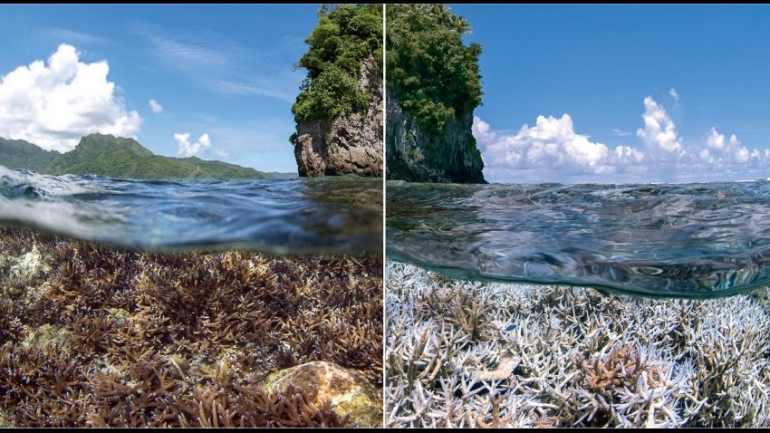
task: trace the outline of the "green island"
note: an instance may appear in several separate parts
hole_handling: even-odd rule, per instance
[[[76,148],[64,153],[53,151],[47,151],[34,144],[21,140],[8,140],[0,137],[0,165],[13,169],[24,169],[43,174],[57,175],[72,174],[76,175],[91,174],[123,178],[151,180],[162,179],[206,178],[229,179],[265,179],[277,177],[282,175],[261,172],[254,169],[218,161],[205,161],[196,157],[178,158],[156,155],[133,139],[101,134],[91,134],[82,138]]]
[[[319,12],[319,24],[305,41],[309,46],[308,50],[294,66],[304,68],[308,71],[292,110],[296,120],[332,119],[343,113],[357,109],[365,111],[370,101],[370,96],[358,88],[358,76],[363,60],[370,52],[375,59],[382,59],[382,4],[346,4],[337,6],[324,3]]]
[[[482,104],[481,77],[479,73],[478,57],[481,53],[481,46],[475,42],[465,47],[461,37],[472,28],[465,19],[450,11],[446,6],[438,4],[397,4],[387,6],[386,44],[387,48],[387,88],[405,111],[411,112],[426,131],[437,134],[442,132],[447,122],[454,117],[460,117],[461,113],[472,112],[474,108]]]
[[[462,36],[470,31],[470,26],[465,18],[454,13],[446,6],[438,4],[387,4],[386,47],[387,106],[386,127],[386,179],[413,182],[468,183],[486,183],[483,176],[484,164],[472,130],[474,109],[481,104],[482,89],[479,68],[480,45],[476,43],[464,44]]]

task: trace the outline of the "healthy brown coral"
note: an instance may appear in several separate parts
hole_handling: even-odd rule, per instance
[[[375,387],[382,387],[382,259],[378,257],[272,257],[250,252],[230,251],[163,254],[140,252],[70,240],[25,229],[0,227],[0,254],[24,255],[35,249],[45,258],[46,269],[31,284],[37,296],[26,295],[28,287],[6,284],[8,272],[0,273],[0,320],[0,367],[11,376],[0,387],[0,409],[9,423],[18,426],[212,426],[345,425],[347,420],[338,416],[326,402],[310,403],[313,390],[296,383],[292,391],[268,393],[259,387],[265,376],[286,366],[317,360],[328,360],[358,371]],[[21,293],[28,302],[17,302]]]
[[[639,380],[644,379],[651,387],[657,387],[658,383],[665,374],[656,366],[646,363],[643,357],[639,356],[636,349],[628,344],[624,346],[615,345],[606,356],[595,356],[590,359],[584,359],[583,354],[576,356],[574,363],[579,366],[579,371],[582,375],[586,389],[604,396],[610,401],[615,402],[619,399],[612,394],[625,388],[634,388]]]

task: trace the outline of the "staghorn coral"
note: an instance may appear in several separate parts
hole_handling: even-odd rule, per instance
[[[385,363],[385,414],[388,427],[625,427],[702,426],[715,427],[770,427],[770,397],[770,316],[758,300],[766,298],[765,291],[724,299],[702,300],[664,300],[603,295],[591,289],[457,281],[408,265],[388,262],[386,269],[388,288],[385,294],[386,322]],[[467,313],[472,305],[479,314]]]
[[[300,383],[280,392],[268,392],[262,388],[266,376],[283,368],[311,361],[326,360],[360,373],[373,387],[382,388],[382,259],[377,257],[272,257],[237,251],[167,254],[144,253],[65,239],[47,233],[11,227],[0,227],[0,314],[0,347],[0,371],[9,378],[0,385],[0,410],[7,425],[75,427],[86,426],[142,427],[159,426],[347,426],[353,421],[336,413],[330,401],[315,398],[316,388]],[[24,257],[34,251],[40,265],[22,285],[11,269]]]

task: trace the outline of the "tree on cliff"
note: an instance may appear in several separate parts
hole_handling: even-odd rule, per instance
[[[309,45],[309,49],[294,66],[307,69],[308,73],[300,88],[301,92],[292,107],[295,120],[332,119],[343,113],[356,109],[365,110],[369,103],[369,96],[358,88],[358,75],[363,59],[370,53],[377,59],[382,58],[382,4],[341,5],[323,4],[319,11],[319,24],[304,41]]]
[[[478,58],[481,52],[481,46],[475,42],[466,47],[462,41],[462,35],[471,29],[467,21],[453,13],[445,6],[437,4],[397,4],[387,6],[386,21],[386,36],[387,86],[404,110],[412,113],[426,131],[440,133],[449,119],[462,113],[472,112],[475,107],[481,104],[481,78],[479,71]]]

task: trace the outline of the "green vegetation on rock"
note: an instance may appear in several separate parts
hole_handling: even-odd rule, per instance
[[[483,177],[483,161],[472,132],[474,108],[481,104],[481,80],[478,61],[481,51],[480,45],[474,43],[467,46],[463,43],[463,34],[470,30],[468,23],[445,6],[437,4],[402,4],[387,6],[387,25],[386,42],[387,54],[386,179],[416,182],[486,183]]]
[[[387,48],[387,87],[404,110],[412,113],[424,129],[430,133],[441,133],[449,119],[471,111],[480,104],[482,94],[478,60],[482,47],[476,43],[464,46],[461,35],[471,30],[465,18],[458,16],[445,6],[437,4],[399,4],[387,6],[386,44]]]
[[[382,4],[347,4],[336,7],[324,5],[319,12],[319,24],[305,41],[309,46],[308,51],[303,55],[295,66],[305,68],[308,72],[292,110],[296,120],[332,119],[343,113],[354,109],[366,110],[370,96],[358,89],[358,76],[363,59],[370,53],[376,58],[382,58]]]
[[[94,174],[113,177],[137,179],[174,179],[197,178],[240,179],[259,179],[270,178],[270,175],[253,169],[219,161],[205,161],[196,157],[178,158],[155,155],[133,139],[115,137],[111,135],[91,134],[83,138],[74,150],[62,154],[52,151],[46,151],[33,144],[24,141],[0,139],[0,165],[13,169],[26,169],[44,174],[60,175],[67,174]]]

